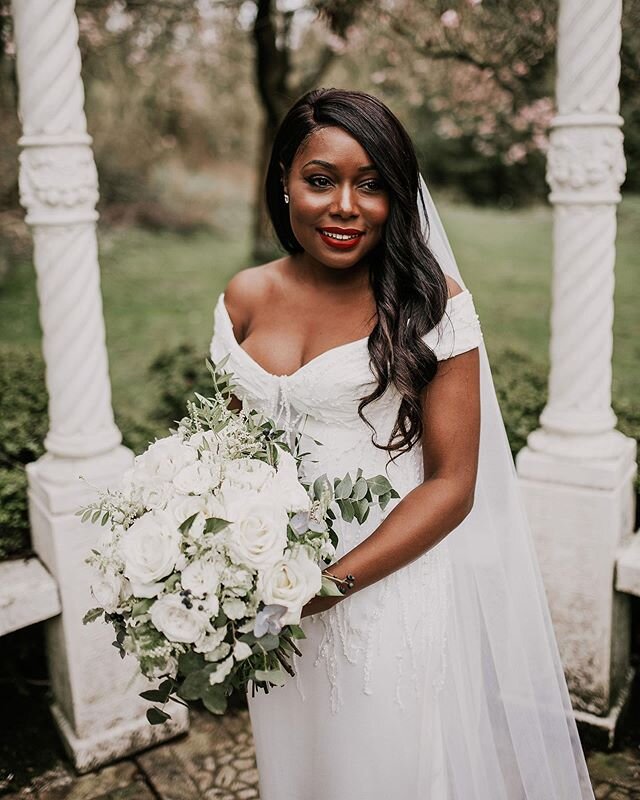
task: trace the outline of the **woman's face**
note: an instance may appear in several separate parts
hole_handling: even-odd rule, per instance
[[[288,174],[284,179],[284,189],[290,196],[289,209],[291,225],[294,235],[308,256],[326,266],[340,269],[350,267],[362,260],[380,241],[389,211],[389,198],[380,176],[368,154],[354,138],[340,127],[330,126],[314,132],[296,154]]]

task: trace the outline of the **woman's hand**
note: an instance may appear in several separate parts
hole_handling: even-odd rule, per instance
[[[327,610],[335,605],[343,599],[343,595],[339,596],[315,596],[303,606],[301,616],[303,617],[322,612]]]

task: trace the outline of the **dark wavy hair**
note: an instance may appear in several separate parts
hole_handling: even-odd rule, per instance
[[[389,196],[389,212],[381,240],[367,257],[370,261],[370,280],[377,308],[377,322],[368,340],[371,367],[377,382],[376,389],[358,402],[358,415],[371,428],[373,445],[388,451],[393,459],[412,448],[421,437],[423,430],[420,394],[437,373],[437,357],[421,338],[439,323],[445,312],[448,294],[445,276],[422,235],[417,201],[419,192],[426,218],[426,207],[419,183],[419,167],[412,141],[400,121],[379,99],[365,92],[319,88],[308,92],[296,101],[284,118],[275,136],[265,182],[266,201],[273,226],[283,248],[291,254],[304,252],[291,229],[288,206],[284,202],[282,164],[288,173],[297,152],[313,132],[328,126],[340,127],[360,143],[378,169]],[[364,417],[363,408],[382,396],[391,383],[402,396],[397,418],[386,446],[375,441],[375,427]]]

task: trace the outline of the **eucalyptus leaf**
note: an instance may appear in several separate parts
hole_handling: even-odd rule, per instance
[[[353,521],[355,515],[354,508],[352,501],[347,499],[342,500],[338,500],[338,504],[340,508],[343,520],[346,522],[350,522]]]
[[[255,678],[260,681],[265,681],[278,686],[282,686],[285,684],[287,679],[285,673],[279,667],[278,669],[266,670],[255,670]]]
[[[353,487],[353,483],[350,475],[348,473],[338,484],[335,490],[335,496],[337,500],[349,498]]]
[[[279,646],[279,636],[275,634],[270,633],[266,633],[261,637],[256,639],[256,643],[262,647],[266,652],[273,650]]]
[[[207,662],[205,660],[203,655],[191,650],[189,650],[180,655],[178,660],[179,670],[181,674],[187,676],[193,672],[203,669]]]
[[[150,724],[155,725],[162,724],[171,718],[169,714],[154,706],[146,711],[146,717]]]
[[[230,524],[229,521],[219,518],[211,517],[206,520],[204,531],[206,533],[216,533],[228,526]]]
[[[186,700],[196,700],[201,698],[203,693],[210,684],[208,674],[205,670],[198,670],[190,673],[185,679],[177,692],[179,696]]]
[[[368,491],[368,484],[365,478],[359,477],[356,482],[351,493],[351,497],[352,501],[359,501],[363,499],[366,495]]]
[[[373,495],[382,495],[392,490],[392,486],[386,477],[379,475],[369,479],[367,482]]]
[[[380,507],[384,510],[386,506],[389,502],[391,498],[391,494],[392,493],[388,492],[384,494],[379,496],[378,500]]]
[[[156,598],[145,598],[138,601],[133,605],[132,610],[132,617],[137,617],[147,613],[151,606],[154,602]]]
[[[91,609],[86,612],[82,619],[83,624],[87,624],[94,621],[100,617],[104,612],[103,608],[96,607]]]
[[[369,507],[367,502],[364,500],[353,500],[352,503],[354,511],[354,515],[357,520],[360,524],[363,522],[367,511]]]
[[[298,625],[292,624],[287,627],[293,639],[305,639],[306,635],[303,629]]]
[[[221,684],[217,684],[213,685],[209,684],[203,692],[201,698],[208,711],[215,714],[223,714],[227,708],[227,698],[225,690]]]
[[[196,512],[186,519],[182,523],[179,527],[179,529],[183,534],[187,534],[196,518],[199,512]]]

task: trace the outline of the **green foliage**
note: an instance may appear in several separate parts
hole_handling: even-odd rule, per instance
[[[0,348],[0,559],[20,553],[28,552],[30,544],[28,517],[26,465],[40,457],[44,453],[43,441],[48,427],[47,398],[44,377],[44,364],[41,355],[34,350],[12,345],[2,344]]]

